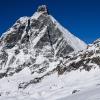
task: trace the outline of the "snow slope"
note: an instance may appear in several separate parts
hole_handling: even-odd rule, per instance
[[[74,94],[76,95],[71,95],[67,97],[60,99],[57,100],[100,100],[100,86],[93,86],[93,87],[79,93]]]
[[[9,82],[8,83],[3,80],[6,80],[6,79],[4,79],[2,80],[3,83],[1,84],[5,86],[3,88],[8,88],[6,89],[7,90],[9,91],[10,90],[10,92],[12,91],[13,93],[10,94],[9,92],[6,91],[4,92],[4,90],[1,90],[6,94],[4,94],[1,92],[2,96],[0,97],[0,100],[84,100],[85,99],[85,100],[100,100],[98,99],[100,97],[99,92],[100,92],[99,88],[100,89],[100,84],[99,83],[100,83],[100,69],[99,68],[93,69],[90,72],[88,72],[84,70],[81,72],[78,70],[77,71],[73,71],[69,73],[66,73],[65,74],[58,77],[58,75],[56,74],[51,75],[45,78],[43,81],[37,84],[33,84],[33,85],[31,85],[23,91],[21,89],[20,91],[16,91],[16,89],[15,90],[13,85],[15,85],[15,88],[19,80],[18,79],[21,79],[21,82],[24,79],[24,80],[28,80],[28,78],[30,78],[30,76],[28,75],[28,72],[27,75],[24,74],[29,70],[27,70],[26,71],[24,70],[24,73],[23,74],[20,74],[21,76],[19,76],[17,75],[17,76],[13,76],[13,77],[7,78],[7,81],[9,80]],[[72,93],[74,90],[78,90],[78,92],[75,93],[75,94],[72,94]],[[21,78],[21,77],[24,77],[28,75],[27,79],[24,78]],[[25,76],[23,76],[23,74],[25,75]],[[13,87],[13,89],[11,89]],[[12,82],[15,82],[15,83]]]

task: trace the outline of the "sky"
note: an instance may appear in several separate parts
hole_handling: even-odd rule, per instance
[[[87,43],[91,43],[98,38],[100,38],[100,0],[0,0],[0,35],[10,28],[15,22],[15,21],[21,17],[26,16],[32,16],[35,11],[36,11],[38,6],[41,5],[47,5],[48,7],[49,13],[61,24],[66,28],[73,34],[78,37],[82,40],[86,42]]]

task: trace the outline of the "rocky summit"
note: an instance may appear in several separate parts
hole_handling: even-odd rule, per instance
[[[44,5],[38,7],[38,9],[32,17],[23,17],[17,20],[15,24],[6,32],[3,34],[0,40],[1,40],[0,49],[1,50],[0,55],[0,67],[3,71],[4,70],[3,75],[1,75],[1,77],[5,76],[4,72],[5,74],[6,72],[6,76],[13,75],[17,70],[20,71],[26,67],[27,67],[30,69],[31,73],[37,72],[38,73],[42,73],[46,71],[50,66],[51,63],[58,62],[59,59],[67,56],[70,53],[81,50],[85,48],[86,48],[86,44],[73,35],[67,30],[62,27],[52,16],[48,14],[48,11],[46,6]]]
[[[88,72],[95,68],[100,67],[100,39],[96,40],[93,44],[87,46],[84,42],[72,34],[66,29],[57,22],[55,18],[50,15],[48,9],[46,5],[43,5],[38,7],[37,11],[30,17],[22,17],[16,21],[14,25],[1,36],[0,41],[0,92],[1,98],[0,100],[59,100],[57,99],[61,100],[63,99],[59,99],[65,96],[70,94],[73,91],[79,91],[77,90],[73,90],[70,85],[71,83],[73,88],[75,88],[74,87],[73,83],[77,82],[68,80],[73,77],[74,77],[73,71],[75,73],[79,73],[79,75],[82,75],[80,71],[85,72],[83,71]],[[65,90],[66,95],[61,91]],[[61,96],[58,96],[59,93],[63,93]],[[70,77],[70,73],[72,73],[72,77]],[[76,77],[77,80],[80,77]],[[76,85],[77,88],[80,85]],[[53,96],[50,99],[49,96]],[[67,87],[68,89],[70,91],[67,91]],[[53,95],[56,93],[55,97]],[[83,82],[82,80],[79,82]],[[68,87],[69,84],[69,89]],[[82,86],[81,84],[80,87]],[[65,88],[66,90],[63,89]]]

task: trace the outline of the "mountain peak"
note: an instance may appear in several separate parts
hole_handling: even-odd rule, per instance
[[[94,84],[97,90],[97,84],[99,87],[100,83],[98,80],[100,78],[99,74],[100,74],[99,70],[95,69],[100,67],[100,39],[97,40],[92,44],[88,46],[82,41],[78,38],[72,34],[59,23],[53,16],[48,13],[47,5],[43,5],[38,7],[37,11],[30,17],[22,17],[16,21],[16,23],[6,32],[3,35],[0,39],[0,98],[3,100],[14,100],[14,98],[17,100],[21,99],[22,100],[53,100],[57,99],[61,100],[63,99],[59,99],[58,94],[61,94],[66,93],[63,95],[61,95],[61,98],[67,95],[67,96],[70,95],[79,91],[79,92],[84,91],[86,87],[90,85],[90,86]],[[93,82],[92,84],[91,78],[93,78]],[[51,99],[50,96],[54,96]],[[89,73],[90,69],[92,71]],[[77,85],[77,80],[79,81]],[[99,77],[94,77],[97,76]],[[38,83],[40,84],[35,84]],[[53,93],[52,95],[50,94]]]
[[[47,13],[46,14],[48,13],[48,9],[46,5],[42,5],[38,7],[37,12]]]

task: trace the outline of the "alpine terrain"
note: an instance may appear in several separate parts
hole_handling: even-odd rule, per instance
[[[44,5],[43,5],[38,7],[37,11],[30,17],[22,17],[16,21],[14,25],[1,36],[0,41],[0,100],[100,100],[100,39],[98,39],[91,44],[87,45],[81,40],[72,34],[66,29],[57,22],[56,19],[51,16],[46,6]]]

